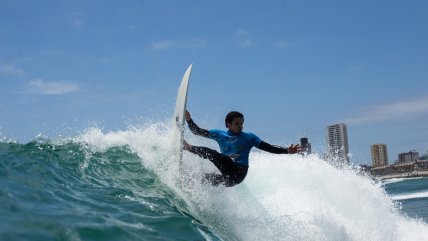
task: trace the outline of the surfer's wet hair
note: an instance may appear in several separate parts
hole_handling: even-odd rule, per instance
[[[228,123],[231,124],[232,124],[233,120],[236,118],[240,118],[244,119],[244,117],[242,113],[236,111],[232,111],[228,113],[225,119],[225,123],[226,127],[228,127]]]

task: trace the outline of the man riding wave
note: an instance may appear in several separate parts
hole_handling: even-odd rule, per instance
[[[249,153],[253,146],[261,150],[277,154],[293,154],[301,152],[302,148],[299,144],[295,145],[291,144],[288,148],[272,145],[262,140],[256,135],[251,133],[243,132],[244,115],[239,112],[233,111],[228,113],[225,119],[226,131],[216,129],[208,130],[200,128],[192,119],[190,114],[187,110],[185,118],[189,127],[193,134],[216,140],[220,147],[221,154],[215,150],[206,147],[189,145],[185,140],[183,144],[183,149],[211,161],[217,167],[221,174],[213,173],[205,175],[207,180],[214,185],[222,184],[229,187],[239,184],[244,180],[247,174],[249,166]]]

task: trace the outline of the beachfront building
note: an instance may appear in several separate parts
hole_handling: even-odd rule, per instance
[[[406,153],[401,153],[398,155],[398,159],[397,162],[409,162],[418,161],[419,159],[419,153],[414,150],[411,151]]]
[[[383,144],[374,144],[372,145],[371,146],[372,167],[377,167],[389,165],[388,164],[387,145]]]
[[[306,154],[311,154],[311,145],[308,140],[308,138],[304,137],[300,139],[300,144],[302,148],[302,152]]]
[[[349,148],[348,141],[347,126],[343,123],[331,125],[326,127],[326,138],[328,150],[327,151],[327,156],[335,159],[341,162],[349,163]]]
[[[428,160],[423,160],[423,157],[419,157],[419,153],[413,150],[409,152],[403,153],[398,154],[398,159],[393,165],[374,166],[369,170],[372,175],[379,176],[381,179],[398,178],[417,177],[428,176]]]

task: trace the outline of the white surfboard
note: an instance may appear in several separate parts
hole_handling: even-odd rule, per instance
[[[183,77],[179,88],[178,91],[176,102],[176,106],[175,111],[173,117],[175,121],[179,134],[179,158],[181,162],[182,156],[182,149],[183,137],[185,122],[185,117],[187,101],[187,98],[189,82],[192,67],[192,63],[187,69]]]

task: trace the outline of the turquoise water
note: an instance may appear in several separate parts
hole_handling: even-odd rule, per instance
[[[385,189],[390,196],[399,203],[404,213],[413,218],[420,219],[428,224],[428,177],[423,178],[397,179],[387,180],[385,184]]]
[[[424,196],[426,179],[420,179],[414,182],[398,181],[385,184],[376,182],[353,169],[339,169],[330,165],[315,155],[304,157],[297,155],[276,155],[252,151],[250,172],[244,183],[232,188],[214,187],[201,183],[203,173],[214,171],[213,165],[188,153],[184,153],[181,171],[177,160],[176,145],[173,141],[175,133],[167,124],[157,123],[118,132],[103,133],[100,129],[89,129],[80,136],[54,139],[40,138],[25,144],[3,140],[0,144],[0,240],[428,240],[427,207],[428,200]],[[213,145],[189,134],[188,142],[204,145]],[[421,184],[420,190],[404,191]]]
[[[202,240],[204,236],[201,232],[206,231],[208,236],[215,237],[202,225],[195,224],[192,217],[181,213],[174,202],[180,202],[169,188],[161,183],[153,172],[142,167],[140,158],[125,146],[112,147],[100,152],[90,152],[81,144],[68,143],[55,146],[42,140],[24,144],[0,144],[1,161],[0,165],[0,240],[166,240]]]

